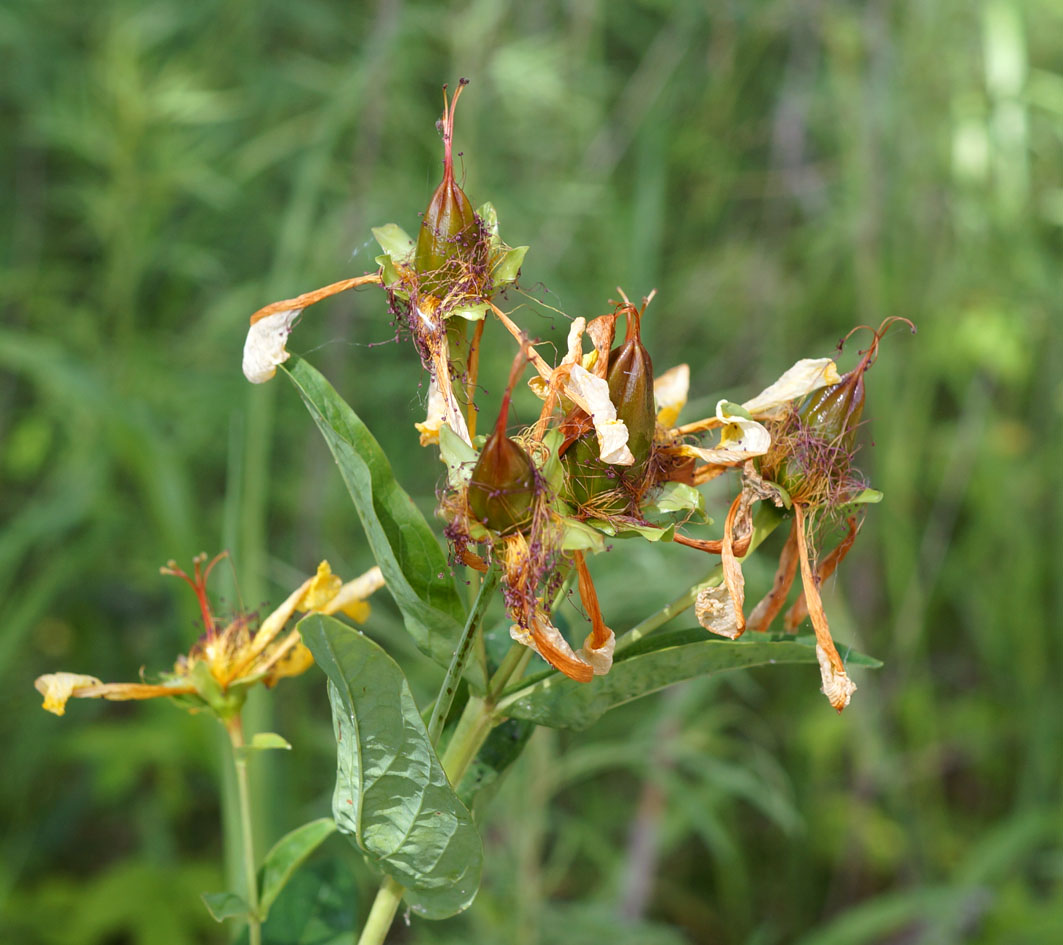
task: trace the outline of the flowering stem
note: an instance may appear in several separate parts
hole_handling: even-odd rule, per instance
[[[261,945],[261,921],[259,913],[258,880],[254,844],[247,759],[245,751],[241,716],[237,713],[225,723],[231,741],[234,769],[236,774],[242,843],[242,855],[246,887],[245,894],[248,907],[249,945]]]
[[[617,653],[653,632],[694,604],[699,591],[703,588],[720,584],[723,579],[723,569],[722,564],[714,568],[705,579],[691,587],[660,610],[650,615],[617,639],[616,648]],[[773,506],[762,502],[754,514],[753,523],[753,531],[747,551],[743,558],[748,557],[778,526],[784,519],[783,514]]]

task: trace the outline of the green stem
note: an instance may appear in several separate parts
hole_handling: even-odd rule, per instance
[[[261,945],[261,921],[260,917],[256,860],[254,850],[254,840],[247,758],[244,748],[244,739],[241,716],[237,714],[227,721],[226,727],[231,742],[234,768],[236,776],[242,843],[242,856],[245,880],[245,894],[248,907],[249,945]]]
[[[499,580],[500,574],[497,568],[492,568],[484,576],[479,588],[479,592],[469,612],[463,632],[449,665],[434,706],[428,725],[428,735],[432,744],[436,745],[452,705],[456,690],[473,646],[474,639],[478,636],[483,616],[490,601],[490,596]]]
[[[692,586],[672,601],[637,624],[617,639],[616,652],[620,652],[648,635],[694,604],[698,594],[704,588],[719,585],[723,579],[722,565],[717,565],[702,581]],[[767,503],[761,503],[754,514],[753,523],[753,531],[748,549],[742,560],[748,557],[778,526],[785,518],[784,513]]]
[[[357,945],[381,945],[386,938],[403,895],[404,888],[390,876],[386,876],[376,896],[358,941]]]

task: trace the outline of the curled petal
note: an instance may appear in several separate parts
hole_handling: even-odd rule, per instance
[[[282,658],[278,659],[269,670],[264,679],[264,684],[271,689],[280,679],[300,675],[315,663],[311,651],[299,640],[285,652]]]
[[[277,366],[287,361],[290,355],[285,346],[295,320],[302,312],[301,308],[274,312],[252,323],[248,331],[244,345],[242,367],[244,375],[251,383],[258,384],[264,383],[274,377]]]
[[[840,669],[836,667],[828,654],[823,647],[817,644],[816,652],[821,672],[822,685],[821,690],[827,697],[832,707],[840,712],[848,706],[852,695],[858,688],[848,676],[844,668]]]
[[[537,614],[532,618],[532,627],[528,629],[515,624],[510,627],[510,634],[513,640],[531,648],[552,666],[570,678],[580,682],[588,682],[593,678],[594,672],[592,667],[573,652],[570,646],[558,629],[550,624],[542,616]]]
[[[635,459],[627,444],[628,432],[625,422],[617,419],[616,407],[609,398],[609,388],[607,380],[594,376],[579,364],[572,366],[569,379],[569,389],[587,404],[585,409],[591,418],[598,439],[600,456],[603,462],[618,465],[632,465]]]
[[[737,614],[729,592],[725,585],[702,588],[698,593],[695,603],[695,614],[700,626],[713,633],[731,639],[736,639],[739,635]]]
[[[669,428],[674,427],[679,415],[688,398],[690,378],[690,369],[688,364],[680,364],[668,370],[654,380],[654,395],[657,407],[657,421],[662,427]]]
[[[612,666],[616,640],[612,631],[607,629],[608,635],[604,642],[597,642],[595,633],[589,634],[585,640],[583,645],[577,653],[578,657],[591,666],[594,675],[604,675],[608,673]]]
[[[35,688],[44,696],[43,709],[59,716],[65,715],[65,704],[75,694],[76,690],[103,685],[101,681],[95,677],[65,672],[43,675],[35,679]]]
[[[770,416],[786,403],[805,396],[815,390],[825,386],[837,383],[841,380],[835,362],[827,357],[820,359],[803,359],[798,361],[775,382],[755,397],[744,403],[743,407],[755,416]]]
[[[734,412],[733,407],[729,402],[722,400],[717,404],[715,425],[723,427],[718,447],[706,449],[683,444],[676,449],[682,455],[692,456],[710,464],[721,465],[735,465],[764,454],[771,445],[771,436],[762,424]]]
[[[420,446],[426,446],[439,443],[439,430],[443,423],[446,410],[446,401],[438,386],[434,377],[432,377],[429,386],[426,418],[424,422],[414,424],[415,428],[420,434]]]

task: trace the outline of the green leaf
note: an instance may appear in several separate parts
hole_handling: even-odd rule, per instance
[[[266,855],[262,869],[260,883],[260,912],[264,921],[268,915],[270,908],[295,871],[337,828],[334,819],[322,818],[306,823],[291,831],[279,840]]]
[[[533,724],[521,720],[509,719],[493,728],[474,760],[470,765],[457,788],[458,797],[479,818],[487,805],[500,787],[505,774],[522,752],[535,728]]]
[[[540,470],[548,488],[553,495],[558,495],[563,487],[564,479],[564,470],[557,452],[564,438],[562,433],[559,429],[553,428],[543,437],[543,445],[546,455],[546,459]]]
[[[529,246],[521,246],[507,249],[494,264],[492,271],[492,283],[497,288],[513,282],[517,279]]]
[[[403,262],[409,259],[415,252],[415,241],[400,227],[392,222],[379,227],[375,227],[370,230],[383,252],[396,262]]]
[[[291,750],[291,744],[278,734],[270,732],[255,733],[249,744],[240,747],[238,751],[244,755],[263,750]]]
[[[483,853],[481,840],[469,812],[453,791],[433,748],[404,674],[392,658],[371,640],[329,616],[311,614],[299,622],[300,631],[318,666],[327,674],[337,743],[337,778],[332,809],[338,827],[365,853],[367,859],[406,888],[405,898],[415,913],[430,918],[443,918],[464,910],[473,900],[479,884]]]
[[[440,455],[447,469],[448,484],[454,489],[462,489],[468,484],[478,458],[478,453],[445,423],[440,425],[439,438]]]
[[[293,356],[283,368],[299,392],[333,454],[352,499],[375,558],[385,578],[388,589],[403,614],[406,628],[420,650],[446,667],[463,628],[464,608],[444,553],[427,522],[394,477],[388,459],[361,419],[312,366]]]
[[[201,897],[210,915],[219,923],[229,918],[247,918],[250,913],[249,907],[242,897],[232,892],[220,892],[218,893],[202,893]]]
[[[750,420],[754,419],[748,410],[740,404],[728,401],[725,401],[722,405],[722,410],[725,415],[732,418],[740,418]]]
[[[596,554],[605,549],[605,541],[600,531],[580,521],[566,517],[562,519],[563,527],[561,550],[566,551],[588,550]]]
[[[262,945],[352,945],[352,929],[359,927],[359,916],[364,921],[366,906],[362,901],[349,864],[338,856],[315,860],[299,869],[281,891],[262,927]],[[246,928],[237,940],[238,945],[248,945],[249,938]]]
[[[730,641],[707,638],[702,628],[653,635],[621,651],[607,676],[597,676],[589,683],[578,683],[552,671],[531,679],[512,693],[504,696],[499,708],[508,717],[522,719],[553,727],[581,729],[590,725],[611,709],[680,681],[708,674],[766,664],[797,663],[817,664],[814,637]],[[839,646],[841,657],[850,665],[877,666],[878,662]]]
[[[401,277],[397,269],[391,256],[385,254],[375,257],[374,261],[382,268],[382,279],[384,287],[389,287],[401,281]],[[402,297],[406,297],[404,293]]]
[[[482,302],[463,305],[454,308],[447,311],[446,317],[460,317],[470,321],[482,321],[490,309],[490,302]]]
[[[496,210],[491,202],[486,202],[475,211],[491,241],[492,248],[500,242],[499,224]]]
[[[687,484],[678,482],[667,482],[661,487],[660,491],[650,503],[650,509],[662,514],[671,514],[687,512],[691,512],[704,523],[708,521],[705,511],[703,494],[696,488]]]
[[[882,501],[884,495],[881,491],[870,488],[866,488],[846,503],[847,505],[864,504],[876,504]]]
[[[617,519],[610,521],[594,519],[588,519],[587,524],[597,530],[612,537],[623,538],[641,537],[653,542],[660,541],[673,541],[675,526],[673,522],[666,526],[644,525]]]

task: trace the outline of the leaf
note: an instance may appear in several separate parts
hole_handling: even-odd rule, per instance
[[[529,246],[521,246],[507,249],[494,265],[492,272],[492,283],[497,288],[513,282],[517,279]]]
[[[522,752],[535,728],[533,724],[521,720],[509,719],[493,728],[457,787],[458,796],[478,819],[499,788],[506,773]]]
[[[618,518],[611,521],[588,519],[587,524],[597,530],[612,537],[623,538],[642,537],[652,542],[661,541],[673,541],[675,526],[673,522],[666,526],[644,525],[633,522],[628,522]]]
[[[479,454],[444,422],[440,425],[439,436],[439,444],[440,456],[447,468],[448,485],[454,489],[463,489],[470,480]]]
[[[740,404],[728,401],[724,401],[719,407],[729,418],[740,418],[751,421],[754,419],[752,415],[748,409]]]
[[[391,256],[387,254],[383,254],[374,258],[374,260],[381,268],[382,283],[385,287],[389,287],[401,281],[401,276]],[[407,294],[399,293],[405,298]]]
[[[248,918],[250,909],[242,897],[232,892],[220,892],[218,893],[202,893],[201,897],[210,915],[219,923],[229,918]]]
[[[260,912],[264,921],[268,915],[270,908],[295,871],[317,848],[328,837],[336,831],[336,824],[332,818],[320,818],[295,828],[279,840],[266,855],[261,872],[260,889]]]
[[[881,491],[870,488],[865,488],[845,504],[849,505],[862,504],[876,504],[882,501],[884,496]]]
[[[470,321],[481,321],[486,317],[486,313],[490,310],[490,302],[475,302],[474,303],[462,305],[447,311],[446,317],[460,317]]]
[[[262,927],[262,945],[351,945],[352,929],[358,926],[360,917],[364,920],[364,907],[349,864],[338,856],[314,861],[298,870],[283,888]],[[249,938],[246,928],[237,941],[238,945],[248,945]]]
[[[338,827],[365,853],[367,859],[406,888],[405,898],[415,913],[438,920],[462,911],[473,901],[479,884],[483,853],[480,837],[469,812],[454,793],[431,744],[405,676],[394,660],[372,641],[333,618],[312,614],[300,621],[299,629],[316,662],[328,677],[337,745],[337,778],[332,809]]]
[[[604,550],[605,542],[601,532],[580,521],[566,517],[562,519],[563,527],[561,547],[562,551],[588,550],[597,553]]]
[[[256,751],[267,750],[291,750],[291,744],[278,734],[270,732],[261,732],[254,735],[250,743],[241,747],[237,750],[245,756]]]
[[[708,674],[766,664],[797,663],[817,664],[814,637],[729,641],[707,639],[704,629],[696,628],[655,635],[619,651],[610,672],[587,683],[578,683],[552,671],[531,679],[519,690],[504,696],[499,708],[503,715],[553,727],[581,729],[589,726],[612,708],[649,694],[677,682]],[[838,647],[843,659],[850,665],[877,666],[879,661]]]
[[[406,627],[419,649],[445,667],[460,636],[464,618],[464,608],[445,555],[429,525],[393,475],[387,457],[360,418],[317,371],[301,359],[293,357],[282,367],[298,390],[332,452],[353,501],[374,556],[386,580],[387,587],[403,615]]]
[[[705,515],[703,494],[696,488],[687,484],[678,482],[667,482],[662,487],[659,493],[652,502],[650,506],[660,513],[671,513],[689,511],[695,513],[703,519]]]
[[[383,251],[387,255],[395,262],[402,262],[410,258],[415,250],[415,241],[400,227],[392,222],[379,227],[375,227],[370,230]]]

